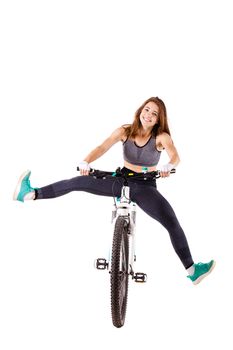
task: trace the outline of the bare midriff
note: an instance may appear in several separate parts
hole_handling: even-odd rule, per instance
[[[154,171],[156,170],[156,166],[149,167],[147,166],[140,166],[132,164],[126,161],[124,161],[124,166],[129,169],[133,171],[138,173],[146,171],[145,170],[146,167],[147,169],[148,172]]]

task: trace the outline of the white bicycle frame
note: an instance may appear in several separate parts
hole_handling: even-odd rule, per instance
[[[114,207],[112,213],[112,222],[115,227],[115,225],[116,219],[120,216],[121,216],[129,222],[130,226],[129,233],[128,231],[129,237],[129,255],[128,274],[132,274],[132,278],[134,276],[134,272],[133,267],[136,260],[135,247],[135,239],[136,217],[136,204],[130,200],[130,187],[125,185],[122,187],[120,201],[118,201],[114,203]],[[111,266],[111,250],[110,248],[109,261],[109,265],[108,263],[109,269]]]

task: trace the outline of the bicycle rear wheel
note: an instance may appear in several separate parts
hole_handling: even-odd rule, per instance
[[[127,220],[123,217],[119,216],[116,221],[115,226],[113,238],[112,252],[111,267],[111,303],[112,321],[114,326],[118,328],[122,327],[124,325],[126,313],[128,290],[128,273],[129,251],[129,243],[128,230],[129,224]]]

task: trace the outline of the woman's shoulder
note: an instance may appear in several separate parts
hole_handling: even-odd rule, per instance
[[[129,129],[131,126],[131,124],[124,124],[120,127],[123,128],[125,130]]]
[[[166,132],[163,132],[161,133],[156,136],[156,140],[161,141],[167,140],[171,140],[171,136]]]
[[[121,141],[124,142],[128,139],[129,131],[130,133],[131,124],[125,124],[120,127],[122,133],[121,137]]]
[[[130,124],[126,124],[124,125],[123,125],[114,130],[112,134],[111,133],[111,138],[113,138],[119,141],[120,141],[120,140],[124,142],[127,138],[127,126],[130,126]]]
[[[163,145],[171,140],[171,137],[168,133],[164,132],[163,132],[159,134],[156,137],[156,146],[157,150],[161,151],[165,149]]]

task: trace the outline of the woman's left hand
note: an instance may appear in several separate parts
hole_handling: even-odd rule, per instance
[[[174,169],[174,165],[170,163],[163,165],[160,170],[160,175],[162,178],[169,177],[170,173],[171,170]]]

